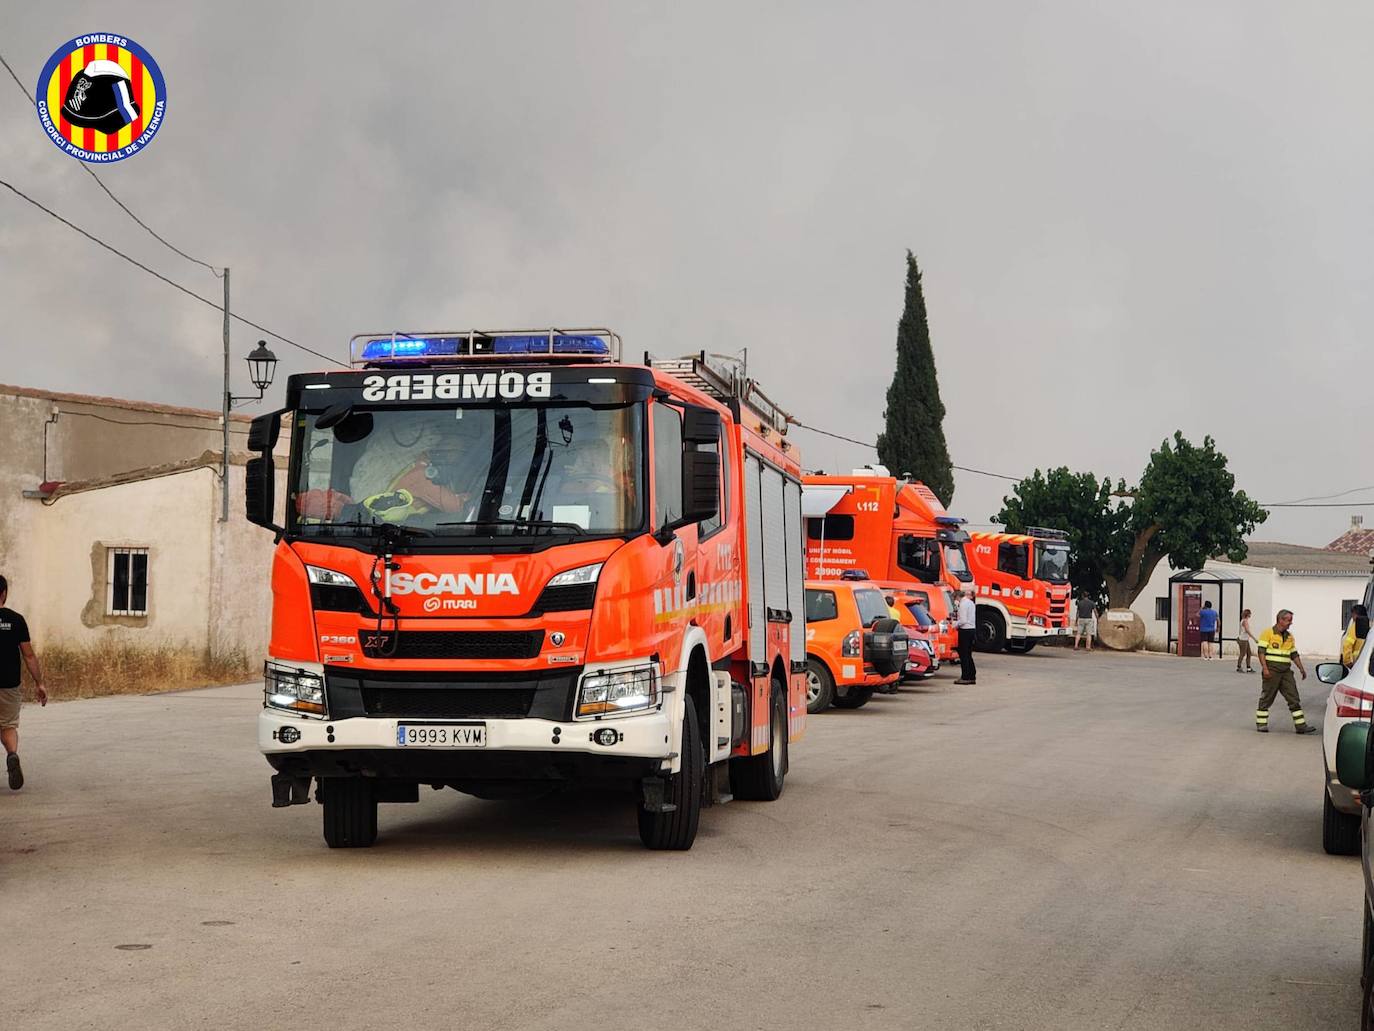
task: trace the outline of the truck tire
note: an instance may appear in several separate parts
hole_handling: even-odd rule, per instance
[[[770,699],[770,740],[768,750],[760,755],[731,760],[731,790],[735,797],[742,800],[773,801],[782,794],[788,759],[788,727],[785,685],[774,679]]]
[[[1006,644],[1006,630],[1005,623],[1000,613],[992,609],[978,609],[976,614],[975,635],[975,650],[987,652],[1001,652]]]
[[[835,696],[834,680],[825,664],[817,659],[808,657],[806,679],[807,689],[806,696],[808,713],[813,715],[822,712],[830,706]]]
[[[1360,816],[1340,812],[1332,804],[1328,790],[1323,789],[1323,816],[1322,837],[1325,853],[1333,855],[1359,855],[1361,850],[1360,831]]]
[[[366,848],[374,844],[377,836],[377,803],[371,782],[361,777],[353,778],[321,778],[320,784],[323,809],[323,835],[329,848]]]
[[[1008,640],[1005,647],[1008,652],[1019,654],[1026,654],[1033,650],[1033,649],[1038,642],[1034,639],[1025,638],[1014,640]]]
[[[697,833],[704,792],[705,760],[693,699],[687,696],[684,701],[680,771],[668,778],[665,800],[676,807],[673,811],[660,813],[649,812],[640,805],[638,812],[638,828],[643,845],[652,850],[687,850],[691,848]]]
[[[845,696],[836,695],[832,703],[838,708],[851,710],[861,708],[869,702],[875,693],[874,687],[870,686],[852,688]]]

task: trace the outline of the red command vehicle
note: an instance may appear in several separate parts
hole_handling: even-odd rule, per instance
[[[964,553],[968,534],[962,529],[963,519],[949,515],[937,497],[923,483],[896,479],[880,466],[857,470],[849,476],[807,475],[804,479],[804,513],[807,518],[806,552],[808,576],[818,579],[836,579],[849,569],[865,569],[879,582],[916,583],[949,587],[957,592],[974,584]]]
[[[1025,534],[971,532],[966,552],[977,586],[977,641],[980,649],[1028,652],[1042,639],[1071,635],[1070,613],[1071,591],[1068,574],[1070,551],[1065,531],[1033,527]]]
[[[376,839],[378,802],[416,802],[420,785],[447,786],[485,798],[520,796],[574,781],[634,785],[640,837],[650,849],[687,849],[694,843],[701,806],[735,797],[772,800],[782,792],[789,748],[805,728],[805,649],[800,470],[796,450],[784,437],[788,417],[737,370],[709,366],[703,356],[641,366],[620,360],[620,338],[606,330],[386,334],[354,338],[350,370],[291,376],[284,411],[254,420],[246,502],[248,518],[278,534],[271,581],[274,599],[258,744],[272,767],[273,806],[308,802],[313,778],[330,847],[366,847]],[[275,515],[273,451],[285,414],[291,435],[284,515]]]

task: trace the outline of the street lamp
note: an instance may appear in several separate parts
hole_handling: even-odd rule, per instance
[[[232,394],[229,373],[227,314],[226,316],[224,386],[222,415],[223,439],[221,474],[221,523],[228,520],[229,445],[229,425],[230,411],[237,404],[261,401],[268,387],[272,384],[278,359],[266,345],[265,340],[260,340],[256,348],[246,356],[252,385],[259,391],[256,395],[237,396]],[[228,297],[227,293],[228,269],[223,272],[226,283],[226,310]]]
[[[273,352],[267,348],[265,340],[259,340],[257,347],[245,357],[250,371],[250,380],[259,393],[255,396],[239,396],[229,395],[230,408],[237,403],[261,401],[267,388],[272,384],[278,360]]]

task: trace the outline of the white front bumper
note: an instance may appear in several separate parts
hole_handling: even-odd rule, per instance
[[[282,711],[264,708],[258,718],[258,743],[263,754],[287,754],[309,751],[375,749],[409,753],[455,751],[526,751],[587,753],[602,756],[626,756],[665,759],[670,757],[670,717],[663,711],[596,721],[553,721],[533,718],[456,720],[413,718],[408,719],[359,717],[337,720],[304,718]],[[398,746],[397,725],[403,724],[483,723],[486,728],[487,746],[479,749],[435,749]],[[592,733],[602,727],[614,727],[622,737],[613,745],[598,745],[591,740]],[[281,741],[278,735],[285,726],[299,731],[300,737],[289,744]]]

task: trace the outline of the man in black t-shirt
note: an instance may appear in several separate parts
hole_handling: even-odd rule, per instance
[[[4,576],[0,576],[0,739],[6,754],[6,768],[9,786],[13,791],[21,788],[24,781],[18,753],[18,727],[21,704],[21,664],[27,667],[36,685],[36,694],[41,706],[47,704],[47,695],[43,683],[41,666],[32,646],[26,621],[23,616],[6,607],[8,583]]]

